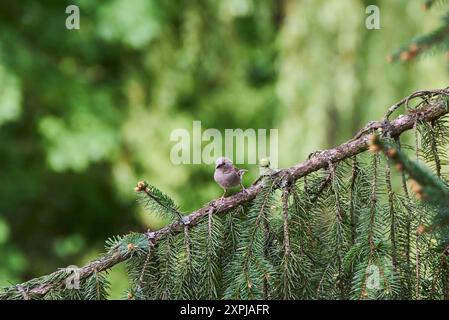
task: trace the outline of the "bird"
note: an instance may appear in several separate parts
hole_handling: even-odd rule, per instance
[[[215,161],[216,166],[215,167],[214,180],[223,188],[224,192],[221,198],[223,199],[226,194],[227,190],[228,189],[239,185],[243,188],[241,189],[246,192],[246,190],[242,183],[242,179],[243,175],[248,170],[236,168],[230,159],[226,157],[220,157]]]

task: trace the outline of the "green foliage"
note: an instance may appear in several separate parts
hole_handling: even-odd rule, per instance
[[[398,236],[398,249],[405,251],[402,259],[400,254],[393,262],[399,272],[403,282],[402,294],[410,297],[435,299],[438,294],[442,295],[444,299],[448,298],[447,269],[447,250],[449,242],[448,214],[449,208],[449,190],[447,182],[443,177],[442,171],[446,162],[441,160],[445,153],[438,151],[437,145],[443,150],[447,142],[446,137],[449,131],[444,125],[446,119],[442,118],[431,122],[431,125],[421,124],[419,132],[421,133],[423,152],[428,152],[428,156],[424,157],[427,162],[432,161],[436,172],[425,166],[423,162],[411,160],[407,154],[401,149],[397,142],[375,136],[372,140],[374,145],[378,145],[384,152],[396,165],[402,175],[405,194],[405,198],[400,199],[401,203],[393,208],[397,214],[408,213],[405,219],[400,219],[395,232]],[[405,184],[407,178],[410,182],[411,188],[419,202],[410,200]],[[413,280],[408,276],[413,268],[416,276]],[[416,155],[420,154],[417,143],[414,150]]]
[[[389,215],[388,206],[380,202],[381,192],[384,179],[379,172],[379,157],[375,154],[372,158],[372,164],[369,170],[358,168],[360,177],[370,182],[369,191],[367,183],[361,184],[367,189],[363,190],[359,190],[361,197],[365,200],[365,205],[361,206],[359,213],[356,239],[355,243],[347,254],[345,263],[354,273],[351,296],[355,299],[391,299],[399,296],[399,282],[391,259],[392,253],[391,243],[388,238],[389,227],[392,223]]]
[[[273,204],[272,186],[268,184],[263,189],[256,198],[251,208],[247,214],[234,257],[226,269],[224,280],[227,287],[223,297],[230,299],[259,299],[268,298],[272,285],[274,269],[266,254],[266,242],[269,236],[268,221],[270,217]]]
[[[442,180],[440,176],[436,174],[422,163],[409,159],[407,155],[387,142],[380,141],[378,142],[389,157],[399,165],[399,168],[407,173],[411,181],[413,190],[419,199],[423,200],[435,208],[437,212],[434,225],[440,227],[446,227],[449,223],[449,217],[447,213],[449,209],[449,188],[446,181]],[[432,135],[434,139],[437,139],[435,132],[431,127],[426,134]],[[440,160],[440,155],[434,159],[437,164]],[[374,138],[377,140],[380,138]]]
[[[222,271],[222,264],[220,255],[223,241],[223,230],[220,218],[214,216],[212,211],[210,211],[206,220],[200,227],[200,237],[205,240],[196,243],[196,249],[199,255],[198,260],[203,262],[199,270],[198,276],[202,274],[199,278],[197,297],[200,299],[216,299],[220,298],[222,289],[221,279]]]

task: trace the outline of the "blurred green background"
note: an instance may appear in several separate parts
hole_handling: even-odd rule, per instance
[[[284,167],[304,160],[311,151],[333,146],[349,138],[368,121],[379,119],[390,105],[417,89],[443,87],[447,84],[446,56],[440,55],[424,58],[412,63],[387,64],[386,56],[414,36],[431,30],[438,25],[441,13],[437,9],[427,13],[420,10],[423,1],[293,0],[128,0],[30,1],[2,0],[0,4],[0,286],[24,281],[69,265],[81,265],[101,252],[106,238],[114,235],[160,227],[165,223],[139,206],[133,189],[138,180],[144,178],[173,197],[185,212],[189,211],[220,195],[222,191],[212,180],[214,165],[173,165],[170,161],[170,132],[177,128],[192,129],[192,120],[201,120],[203,128],[267,128],[279,128],[279,166]],[[381,30],[365,29],[365,9],[370,3],[380,6]],[[81,12],[81,30],[65,29],[66,7],[70,4],[78,5]],[[119,267],[111,271],[112,297],[119,297],[127,284],[126,273]],[[246,166],[251,172],[245,179],[247,184],[258,175],[255,166]]]

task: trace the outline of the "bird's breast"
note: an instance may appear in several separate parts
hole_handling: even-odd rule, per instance
[[[216,169],[214,175],[214,180],[220,185],[225,188],[230,188],[236,186],[240,184],[240,176],[234,171],[223,171],[219,169]]]

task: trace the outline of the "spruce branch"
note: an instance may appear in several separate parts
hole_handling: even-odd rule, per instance
[[[426,52],[433,49],[438,49],[447,50],[447,42],[449,38],[449,15],[447,14],[443,16],[441,26],[437,28],[430,33],[419,36],[412,39],[409,44],[404,46],[399,49],[393,54],[388,57],[388,61],[391,62],[399,60],[404,62],[409,61]],[[424,4],[424,9],[430,8],[437,1],[431,0],[427,0]],[[443,2],[442,0],[439,2]]]
[[[426,270],[426,265],[422,265],[423,255],[420,248],[420,244],[424,242],[427,230],[436,229],[442,230],[439,241],[440,245],[436,250],[442,250],[441,258],[439,263],[432,267],[432,271],[435,275],[435,279],[432,282],[429,296],[432,298],[435,293],[437,285],[436,280],[437,278],[442,280],[441,290],[444,298],[448,298],[448,284],[447,263],[446,259],[448,246],[449,206],[449,189],[446,183],[441,178],[438,170],[436,174],[433,172],[421,162],[412,160],[394,144],[387,140],[380,139],[378,136],[372,136],[372,143],[385,153],[387,157],[396,163],[396,168],[403,173],[407,173],[409,182],[412,190],[424,209],[427,204],[433,209],[430,213],[432,217],[425,217],[419,215],[418,219],[419,225],[416,230],[415,249],[415,285],[414,292],[417,300],[422,297],[422,273]],[[422,223],[425,218],[432,221],[430,227]],[[427,251],[435,252],[435,249]]]
[[[391,223],[390,226],[390,232],[392,251],[392,264],[395,269],[397,266],[397,255],[396,232],[397,226],[396,219],[396,215],[394,203],[394,198],[395,194],[392,188],[391,177],[391,161],[388,157],[386,168],[386,182],[388,197],[388,206]]]
[[[391,121],[385,118],[381,121],[371,122],[366,126],[352,139],[334,148],[322,151],[314,155],[304,162],[289,168],[277,171],[272,175],[282,180],[295,181],[321,169],[329,167],[329,162],[337,163],[355,156],[369,149],[370,134],[375,130],[381,130],[385,136],[398,137],[404,132],[414,127],[415,123],[424,123],[436,120],[448,113],[447,100],[449,88],[439,90],[430,90],[417,96],[425,98],[418,107]],[[266,179],[261,179],[244,191],[223,199],[216,199],[199,209],[194,211],[179,221],[175,221],[160,230],[147,232],[140,234],[134,234],[113,240],[109,244],[107,253],[79,269],[80,280],[86,279],[95,274],[107,270],[120,263],[134,256],[134,252],[141,251],[148,255],[149,245],[153,245],[165,238],[185,231],[185,224],[191,228],[196,225],[211,212],[215,215],[229,212],[254,200],[266,186]],[[9,298],[20,299],[27,297],[31,299],[42,298],[52,290],[62,288],[69,274],[63,269],[51,274],[22,283],[19,287],[13,286],[5,288],[0,291],[0,300]],[[180,218],[180,213],[175,205],[156,188],[151,188],[145,183],[138,185],[138,192],[144,191],[154,205],[163,211],[170,211]],[[405,98],[394,106],[399,106],[410,100]],[[282,183],[272,185],[274,189],[282,187]],[[330,183],[332,179],[328,177],[326,184]]]
[[[420,162],[411,160],[404,152],[402,152],[397,144],[393,144],[387,140],[382,139],[377,135],[373,135],[370,142],[374,149],[377,148],[385,153],[388,158],[395,162],[398,170],[409,175],[409,181],[412,189],[418,200],[423,200],[436,208],[437,213],[434,225],[439,227],[449,225],[449,217],[448,213],[449,205],[449,188],[439,175],[433,173],[430,169]],[[422,227],[416,232],[420,233],[424,232],[424,226],[420,226]]]
[[[351,180],[350,185],[349,205],[350,204],[349,210],[349,214],[351,229],[351,236],[352,244],[354,244],[356,239],[356,227],[355,206],[355,201],[356,183],[358,176],[359,171],[358,166],[357,158],[355,155],[352,160]]]
[[[183,221],[183,216],[181,212],[180,212],[172,199],[157,188],[149,184],[145,181],[139,181],[136,187],[135,186],[135,191],[144,196],[140,199],[144,203],[145,207],[150,207],[155,212],[163,216],[176,217],[181,221]]]

